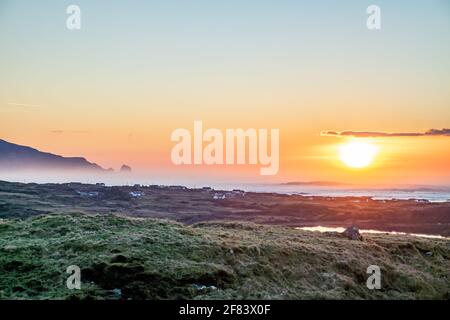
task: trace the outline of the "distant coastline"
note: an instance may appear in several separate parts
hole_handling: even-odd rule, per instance
[[[165,218],[188,224],[216,220],[252,222],[260,224],[279,225],[291,227],[312,227],[316,226],[339,227],[355,224],[364,229],[450,236],[450,202],[409,199],[410,194],[399,200],[392,200],[367,196],[353,192],[336,196],[325,193],[318,195],[276,192],[272,189],[245,188],[245,186],[228,186],[229,188],[214,188],[207,186],[198,186],[194,188],[179,185],[135,184],[116,186],[102,183],[88,184],[74,182],[59,184],[52,183],[42,184],[29,184],[5,182],[0,181],[1,206],[0,218],[10,218],[25,217],[53,213],[63,213],[60,211],[81,212],[92,214],[116,214],[134,217],[153,218]],[[428,194],[428,197],[437,199],[437,196]]]

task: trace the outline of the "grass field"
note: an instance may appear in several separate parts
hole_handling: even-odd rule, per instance
[[[361,229],[369,229],[440,235],[450,237],[450,202],[438,203],[424,203],[413,200],[385,201],[373,200],[367,197],[312,197],[308,196],[246,192],[228,192],[209,189],[191,189],[175,186],[110,186],[77,183],[55,184],[15,183],[0,181],[0,219],[24,218],[46,214],[73,213],[100,214],[114,214],[131,217],[168,219],[190,225],[201,222],[216,221],[240,221],[268,225],[277,225],[289,227],[317,226],[346,227],[356,223]],[[139,192],[142,196],[132,197],[131,192]],[[217,195],[226,199],[213,199]]]
[[[111,215],[52,214],[22,219],[0,219],[0,298],[5,299],[217,299],[363,299],[450,299],[450,241],[441,239],[425,239],[406,236],[380,235],[366,235],[364,241],[352,241],[334,233],[323,234],[297,230],[279,226],[266,226],[249,223],[219,222],[205,222],[189,226],[168,220],[133,218]],[[77,264],[81,269],[82,290],[69,290],[66,286],[66,267]],[[368,265],[379,265],[382,271],[382,289],[369,291],[366,286]]]

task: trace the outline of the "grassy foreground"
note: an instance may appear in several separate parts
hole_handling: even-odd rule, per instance
[[[39,216],[22,220],[0,220],[0,298],[5,299],[193,299],[374,299],[413,299],[417,298],[450,299],[450,241],[387,235],[368,235],[363,242],[348,240],[335,233],[324,234],[295,230],[288,228],[242,223],[203,223],[189,226],[165,220],[128,218],[109,215],[64,214]],[[382,271],[382,290],[369,290],[366,286],[366,270],[369,265],[379,265]],[[66,289],[66,267],[77,264],[81,269],[81,290]]]

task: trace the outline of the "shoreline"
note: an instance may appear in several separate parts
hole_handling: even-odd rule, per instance
[[[239,184],[198,184],[171,184],[167,183],[159,184],[150,183],[146,184],[140,183],[115,183],[95,182],[73,181],[43,182],[8,180],[0,180],[0,183],[34,184],[43,185],[57,185],[78,184],[96,186],[101,185],[105,187],[133,187],[137,186],[144,187],[165,188],[174,189],[199,190],[210,189],[215,192],[230,192],[237,190],[248,193],[271,194],[294,196],[300,196],[316,198],[369,198],[374,201],[412,201],[434,203],[450,203],[450,188],[439,187],[417,188],[397,188],[353,187],[349,188],[321,186],[307,187],[302,191],[278,191],[277,188],[290,187],[297,187],[297,185],[288,183],[282,184],[259,184],[255,183]],[[375,193],[389,193],[404,193],[403,197],[373,195]],[[439,194],[439,193],[447,195],[438,199],[430,197],[421,197],[420,194]]]

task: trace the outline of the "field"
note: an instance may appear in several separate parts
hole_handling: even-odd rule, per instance
[[[321,233],[296,230],[288,222],[288,216],[270,218],[257,209],[267,204],[260,202],[252,207],[235,209],[234,216],[230,208],[239,201],[253,202],[258,197],[269,197],[268,201],[281,198],[290,201],[286,207],[299,200],[283,196],[250,194],[228,194],[229,199],[211,200],[215,192],[208,190],[186,190],[174,188],[142,188],[142,196],[129,198],[129,192],[139,187],[108,188],[103,186],[81,185],[33,185],[2,183],[0,193],[0,299],[450,299],[450,241],[446,239],[429,239],[407,236],[381,234],[364,236],[364,241],[350,240],[338,233]],[[81,290],[70,290],[66,287],[67,267],[75,264],[81,268]],[[381,290],[369,290],[366,285],[368,265],[378,265],[381,269]],[[296,226],[301,212],[294,211],[293,220]],[[376,205],[363,200],[352,205]],[[317,198],[312,204],[320,208],[319,201],[330,201]],[[192,214],[196,200],[198,205],[198,215]],[[238,219],[244,212],[250,213],[248,219]],[[124,215],[128,207],[132,214]],[[322,209],[321,214],[327,216],[327,211]],[[84,192],[100,192],[89,195]],[[145,206],[155,208],[143,210]],[[415,204],[424,207],[428,204]],[[227,212],[231,212],[227,221]]]
[[[241,221],[269,225],[279,225],[292,227],[313,226],[317,225],[346,227],[355,223],[362,229],[373,229],[385,231],[396,231],[450,236],[450,202],[442,203],[424,203],[413,200],[385,201],[377,201],[363,197],[318,197],[262,193],[218,191],[206,188],[202,189],[189,189],[178,186],[109,186],[76,183],[58,184],[25,184],[4,182],[0,181],[0,218],[24,218],[43,214],[58,213],[114,214],[135,217],[168,219],[187,224],[209,221]]]
[[[324,234],[295,230],[288,228],[242,223],[206,223],[190,226],[159,219],[141,219],[113,216],[89,216],[82,214],[45,215],[23,220],[3,220],[0,225],[0,294],[3,299],[213,299],[345,299],[349,298],[366,299],[448,299],[450,295],[450,249],[448,240],[423,239],[401,236],[375,235],[366,236],[364,241],[351,241],[336,233]],[[382,290],[370,290],[366,288],[367,267],[374,264],[380,266],[382,273]],[[78,265],[81,269],[82,290],[66,289],[66,268],[70,265]]]

